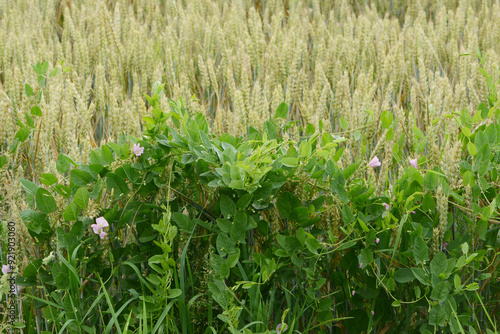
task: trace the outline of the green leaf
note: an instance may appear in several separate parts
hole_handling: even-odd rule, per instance
[[[332,191],[336,194],[343,203],[345,203],[348,201],[348,197],[347,192],[345,186],[345,179],[343,174],[340,170],[336,170],[333,174],[332,176],[331,187]]]
[[[421,290],[419,286],[415,286],[415,295],[417,299],[419,299],[421,295]]]
[[[344,224],[349,224],[354,221],[355,221],[355,218],[350,207],[346,204],[344,204],[341,213]]]
[[[476,148],[480,150],[483,146],[489,142],[489,139],[487,135],[482,131],[478,131],[477,133],[476,131],[474,143],[476,147]]]
[[[59,184],[58,184],[53,187],[53,188],[56,192],[65,197],[68,198],[71,196],[71,191],[69,187]]]
[[[112,151],[108,145],[104,145],[101,149],[101,153],[102,157],[106,164],[110,164],[116,159],[114,159]]]
[[[357,219],[357,220],[360,225],[360,226],[365,233],[368,233],[370,231],[365,222],[360,218]]]
[[[34,199],[33,199],[39,187],[31,181],[23,179],[19,179],[22,187],[25,191],[27,196],[26,195],[26,200],[31,207],[34,207]]]
[[[253,194],[245,194],[239,198],[236,204],[237,208],[243,210],[251,203],[253,196]]]
[[[288,218],[297,222],[302,225],[308,222],[309,220],[309,211],[307,208],[303,207],[296,207],[291,211],[290,218]]]
[[[230,238],[224,233],[219,233],[216,240],[216,246],[218,251],[221,256],[225,256],[227,254],[232,254],[236,252],[235,248],[235,244],[233,240]]]
[[[464,255],[467,255],[469,251],[469,246],[467,242],[466,242],[461,245],[461,249]]]
[[[56,164],[56,168],[59,173],[63,174],[69,171],[71,165],[72,163],[75,167],[76,165],[76,163],[68,156],[62,153],[60,154],[59,155]]]
[[[128,164],[125,164],[122,166],[127,178],[133,183],[134,183],[139,180],[140,176],[140,174]]]
[[[346,120],[343,118],[341,118],[340,121],[340,125],[343,130],[346,130],[348,128],[348,124]]]
[[[385,129],[387,129],[392,125],[393,121],[393,116],[392,112],[388,111],[383,111],[381,115],[381,119],[382,127]]]
[[[72,169],[70,172],[70,180],[72,185],[79,187],[84,187],[93,180],[92,176],[89,173],[79,169]]]
[[[431,193],[427,192],[424,197],[422,201],[422,210],[425,211],[433,211],[437,208],[436,207],[435,201]]]
[[[87,188],[85,187],[80,187],[76,192],[74,196],[73,203],[75,203],[81,209],[85,209],[87,206],[89,198],[89,194]]]
[[[435,172],[431,171],[427,171],[425,175],[424,176],[423,185],[425,189],[429,191],[434,190],[438,187],[439,177]]]
[[[47,61],[45,61],[41,67],[41,69],[39,74],[45,74],[47,71],[49,66],[49,62]]]
[[[446,273],[447,266],[448,264],[446,256],[443,252],[438,252],[434,257],[430,264],[430,265],[431,274],[438,276],[443,273]]]
[[[106,175],[106,184],[109,190],[114,192],[114,196],[115,198],[119,198],[122,194],[125,195],[129,194],[130,189],[129,189],[127,184],[124,180],[124,179],[114,173],[109,173],[107,174]]]
[[[478,106],[478,111],[480,111],[481,115],[482,118],[485,119],[488,117],[489,108],[488,107],[484,102],[481,102]]]
[[[469,153],[471,156],[475,156],[477,153],[477,149],[475,145],[471,142],[470,141],[467,145],[467,150],[468,148]]]
[[[38,271],[42,264],[42,260],[40,259],[36,260],[35,260],[27,265],[23,272],[23,276],[26,277],[30,278],[31,277],[36,277],[36,276],[38,273]]]
[[[306,135],[310,135],[314,133],[315,132],[315,128],[314,125],[310,124],[307,124],[306,129]]]
[[[401,302],[400,300],[396,300],[392,302],[391,305],[392,306],[396,308],[401,306]]]
[[[36,234],[40,234],[43,230],[43,226],[49,226],[50,228],[47,218],[47,216],[36,211],[32,210],[23,210],[20,215],[21,218],[27,227],[30,231]],[[30,222],[33,224],[28,224]]]
[[[414,126],[413,129],[413,131],[415,135],[416,139],[420,139],[424,137],[424,134],[423,133],[418,127]]]
[[[495,146],[497,143],[498,134],[497,131],[497,127],[495,124],[491,124],[485,129],[485,133],[488,138],[489,143],[490,145]]]
[[[66,208],[63,213],[63,216],[64,220],[69,221],[73,221],[78,220],[78,217],[80,213],[80,209],[77,204],[73,203],[70,203]]]
[[[242,243],[245,243],[245,239],[247,228],[247,216],[245,212],[243,211],[238,211],[235,216],[233,220],[233,223],[230,234],[232,239],[237,242],[238,241]]]
[[[42,116],[42,112],[40,108],[37,106],[33,106],[31,109],[31,114],[34,115],[38,116]]]
[[[297,237],[291,236],[286,236],[285,238],[285,242],[287,246],[286,249],[291,251],[293,252],[297,252],[301,251],[302,247],[302,246]]]
[[[8,159],[7,158],[5,155],[1,155],[3,156],[0,156],[0,169],[3,168],[3,167],[7,162]]]
[[[460,275],[456,274],[454,276],[454,285],[456,290],[461,290],[463,286],[461,283]]]
[[[312,253],[317,255],[318,253],[317,249],[321,247],[321,244],[314,238],[308,238],[305,240],[305,244],[309,251]]]
[[[22,188],[26,191],[28,195],[35,196],[36,192],[37,191],[39,187],[37,185],[30,181],[25,179],[20,179],[21,184]]]
[[[53,184],[57,183],[57,177],[50,173],[45,173],[40,176],[40,181],[41,183],[49,186]]]
[[[431,294],[431,298],[434,300],[438,301],[439,303],[443,303],[446,299],[448,296],[450,291],[448,282],[447,281],[443,281],[434,286]]]
[[[386,134],[385,139],[388,142],[392,141],[394,137],[394,131],[392,127],[390,128],[389,128]],[[394,144],[397,145],[397,143]],[[394,155],[394,152],[393,153]]]
[[[354,173],[358,168],[360,164],[359,162],[352,164],[343,171],[344,178],[345,180],[350,179],[348,178],[354,174]]]
[[[186,232],[191,233],[195,225],[195,224],[188,216],[183,214],[179,212],[173,212],[172,215],[176,223],[182,230]]]
[[[373,262],[374,261],[373,252],[370,248],[365,248],[361,250],[361,258],[363,266],[365,266]]]
[[[445,310],[439,303],[431,308],[431,310],[429,313],[429,324],[434,326],[438,325],[442,328],[445,324],[447,317]]]
[[[16,133],[15,138],[19,140],[20,142],[24,142],[27,139],[31,132],[29,128],[24,126],[22,126]]]
[[[230,269],[229,265],[225,262],[223,262],[220,266],[219,271],[219,275],[223,277],[224,278],[228,278],[230,273]]]
[[[222,195],[220,199],[220,205],[221,213],[223,214],[224,218],[229,219],[235,216],[236,214],[236,206],[232,199],[230,198],[226,195]]]
[[[397,270],[394,277],[394,280],[399,283],[406,283],[414,280],[415,278],[411,269],[412,268],[401,268]]]
[[[35,196],[37,208],[44,214],[48,214],[54,212],[57,208],[55,201],[55,200],[51,194],[48,190],[42,188],[38,188]]]
[[[307,158],[311,155],[312,150],[312,146],[310,142],[308,142],[302,141],[300,145],[300,157]]]
[[[414,243],[413,254],[417,265],[429,260],[429,258],[428,254],[429,250],[427,245],[425,241],[420,237],[416,237]]]
[[[280,104],[276,110],[276,112],[275,117],[278,118],[287,119],[288,109],[288,105],[284,102]]]
[[[42,242],[53,234],[53,232],[49,223],[47,215],[45,215],[33,210],[25,210],[20,213],[21,218],[25,224],[30,234],[35,240],[38,243]]]
[[[462,126],[462,132],[466,137],[470,137],[472,135],[471,131],[468,127],[464,126],[463,128]]]
[[[430,286],[428,276],[422,268],[411,268],[413,274],[421,283],[425,285]]]
[[[41,63],[38,62],[36,65],[31,64],[32,67],[35,73],[40,74],[41,74],[40,71],[41,67]]]
[[[25,84],[25,92],[28,98],[34,95],[33,89],[32,88],[29,84]]]
[[[55,67],[49,74],[49,77],[54,77],[58,74],[59,70],[59,67]]]
[[[298,162],[299,162],[299,158],[293,157],[285,157],[280,160],[280,161],[282,164],[288,167],[293,167],[297,166]]]
[[[226,219],[217,219],[217,226],[219,227],[222,232],[227,233],[229,234],[231,230],[232,224],[232,222]]]
[[[474,174],[470,171],[465,171],[463,175],[463,182],[465,186],[468,185],[472,187],[474,183]]]
[[[300,203],[298,199],[292,194],[288,192],[283,192],[278,198],[277,203],[277,207],[280,214],[281,219],[285,219],[289,218],[291,213],[293,209],[300,206]]]
[[[236,249],[236,253],[233,254],[227,257],[226,262],[229,266],[231,268],[233,268],[238,262],[240,254],[239,249]]]
[[[170,288],[167,293],[167,298],[169,298],[170,299],[180,297],[178,296],[182,295],[182,290],[173,288],[175,289]]]
[[[278,136],[278,132],[274,123],[270,121],[266,121],[263,126],[264,133],[266,133],[269,140],[276,139]]]
[[[299,242],[300,242],[301,246],[304,246],[306,237],[305,230],[303,228],[299,228],[296,233],[296,237]]]

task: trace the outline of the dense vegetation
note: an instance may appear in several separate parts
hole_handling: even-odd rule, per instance
[[[496,333],[498,320],[499,180],[500,111],[496,88],[499,83],[500,2],[496,1],[374,1],[369,3],[340,1],[114,1],[106,4],[98,1],[0,1],[0,109],[5,130],[0,132],[2,271],[0,299],[15,302],[17,327],[27,333],[357,333],[466,333]],[[13,272],[6,266],[9,232],[16,235],[16,263]],[[5,329],[9,320],[6,302],[4,310]],[[7,292],[17,284],[16,297]],[[17,273],[14,286],[7,280]]]

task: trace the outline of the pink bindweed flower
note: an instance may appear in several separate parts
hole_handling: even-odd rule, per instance
[[[364,263],[360,263],[359,266],[360,270],[362,268],[363,264]]]
[[[414,159],[410,160],[410,165],[414,167],[414,168],[418,168],[418,164],[417,159]]]
[[[378,238],[377,239],[376,237],[375,242],[377,245],[380,241],[380,239]]]
[[[352,292],[352,296],[354,296],[356,292],[353,290]]]
[[[376,167],[381,166],[381,162],[379,160],[377,156],[376,156],[368,163],[368,167],[372,167],[372,168]]]
[[[144,151],[144,147],[140,147],[140,144],[134,144],[132,150],[135,155],[139,157]]]
[[[97,224],[92,224],[91,226],[95,234],[99,234],[102,240],[107,234],[107,233],[103,231],[104,226],[105,227],[109,227],[109,225],[105,218],[104,217],[100,217],[96,219]]]
[[[449,243],[445,242],[443,244],[443,250],[446,250],[446,248],[448,244]]]
[[[371,312],[372,317],[375,313],[374,311],[371,311]]]
[[[386,203],[382,203],[382,204],[385,208],[388,212],[390,210],[390,206]]]
[[[411,211],[412,214],[416,214],[416,212],[415,211]]]
[[[12,271],[10,265],[2,265],[2,273],[5,275],[11,272]]]
[[[280,334],[287,330],[288,328],[287,324],[285,324],[281,323],[277,325],[276,330],[277,334]]]
[[[19,285],[16,285],[15,289],[14,294],[17,295],[25,288]]]

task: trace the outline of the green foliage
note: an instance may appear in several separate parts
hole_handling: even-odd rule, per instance
[[[152,96],[145,96],[153,114],[144,118],[146,129],[142,138],[122,137],[119,143],[109,143],[90,152],[89,164],[77,163],[62,153],[57,160],[58,175],[47,174],[21,182],[29,207],[20,214],[35,242],[54,257],[35,259],[25,270],[18,284],[27,287],[39,287],[39,293],[27,296],[44,314],[54,332],[66,329],[75,333],[97,333],[96,328],[110,331],[198,333],[201,327],[207,332],[262,333],[291,332],[338,332],[341,328],[350,333],[456,332],[496,330],[495,299],[499,294],[497,259],[499,245],[497,217],[500,131],[496,124],[473,126],[486,117],[499,120],[495,93],[489,96],[490,108],[480,105],[478,119],[454,116],[464,130],[460,175],[463,185],[451,187],[447,176],[438,168],[423,170],[407,168],[388,189],[378,192],[367,176],[367,161],[356,161],[341,169],[343,139],[307,126],[299,142],[283,140],[290,125],[277,123],[278,118],[286,119],[289,106],[281,104],[273,118],[265,122],[263,132],[255,130],[246,139],[225,134],[216,139],[203,115],[187,111],[182,100],[169,102],[170,113],[160,109],[159,102],[164,86],[156,83]],[[93,232],[96,217],[102,217],[109,223],[104,238]],[[392,112],[382,114],[382,126],[390,131],[395,122]],[[43,87],[48,66],[34,66]],[[97,203],[98,213],[90,211]],[[137,145],[145,150],[137,154]]]

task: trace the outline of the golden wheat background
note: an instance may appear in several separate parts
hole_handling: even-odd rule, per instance
[[[477,48],[486,55],[486,69],[498,81],[500,41],[500,1],[434,0],[393,1],[387,0],[366,1],[204,0],[122,0],[116,1],[0,0],[0,152],[11,160],[0,171],[0,194],[3,198],[0,208],[0,219],[19,222],[19,245],[25,261],[37,252],[23,230],[19,214],[26,207],[18,179],[56,171],[55,162],[59,153],[66,153],[76,161],[85,162],[93,147],[117,138],[122,133],[140,136],[142,116],[149,114],[143,97],[157,80],[166,83],[166,93],[162,100],[163,109],[168,109],[168,98],[183,98],[191,111],[208,115],[215,133],[245,134],[247,126],[260,128],[283,100],[290,105],[290,118],[305,123],[324,124],[324,130],[342,134],[352,140],[344,155],[345,162],[362,155],[367,159],[376,155],[382,160],[381,173],[404,168],[404,164],[395,164],[391,158],[391,149],[402,133],[406,134],[404,159],[416,157],[413,127],[418,127],[428,138],[425,152],[431,165],[441,165],[448,176],[454,175],[461,148],[458,138],[458,128],[453,120],[445,119],[436,122],[442,115],[467,108],[471,114],[487,94],[486,82],[478,71]],[[11,156],[8,146],[13,142],[18,126],[35,101],[24,94],[24,84],[38,87],[32,65],[46,60],[50,62],[49,72],[62,60],[73,69],[67,73],[48,80],[46,93],[40,104],[43,115],[37,122],[38,133],[29,140],[29,150]],[[398,122],[393,140],[387,141],[379,120],[384,110],[391,111]],[[355,135],[356,131],[362,134],[366,152],[361,149]],[[347,129],[341,128],[341,117],[347,121]],[[194,94],[200,102],[190,100]]]

